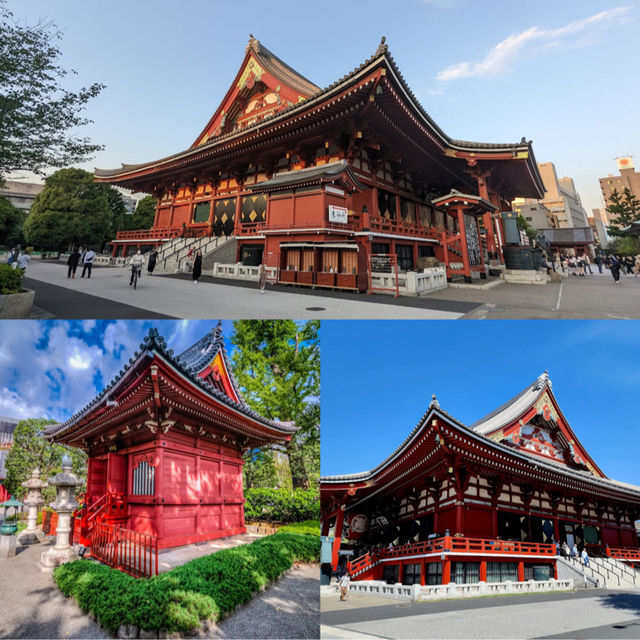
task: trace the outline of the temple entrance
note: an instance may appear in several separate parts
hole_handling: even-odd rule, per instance
[[[518,514],[508,512],[498,511],[498,535],[501,540],[508,540],[521,541],[521,516]]]
[[[264,248],[263,245],[242,245],[240,252],[241,259],[243,266],[259,266],[263,261],[263,252]]]
[[[126,494],[127,490],[127,456],[113,453],[107,454],[107,492],[113,494]]]

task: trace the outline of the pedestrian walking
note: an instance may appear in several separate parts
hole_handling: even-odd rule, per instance
[[[640,272],[640,254],[638,254],[635,259],[635,277],[637,277]]]
[[[588,270],[589,274],[593,274],[593,272],[591,268],[591,261],[589,256],[586,252],[583,256],[583,258],[585,271],[585,275]]]
[[[91,275],[92,266],[96,255],[94,251],[90,248],[86,250],[86,251],[82,260],[83,264],[83,270],[81,276],[83,279],[85,276],[85,272],[87,275],[87,279],[90,279]]]
[[[350,576],[348,571],[346,571],[340,580],[338,584],[340,591],[340,601],[345,601],[346,597],[349,587],[350,580]]]
[[[576,544],[574,543],[571,549],[571,558],[577,558],[579,555],[578,549]]]
[[[26,272],[27,266],[31,259],[30,254],[26,251],[20,253],[17,259],[17,268],[21,269],[24,274]]]
[[[619,284],[620,278],[620,264],[618,260],[613,254],[609,256],[608,264],[615,284]]]
[[[562,549],[563,553],[566,558],[570,557],[570,550],[568,545],[566,541],[562,543]]]
[[[70,253],[67,261],[68,269],[68,278],[75,278],[76,271],[80,260],[81,255],[78,249],[73,248]]]
[[[194,284],[197,284],[199,277],[200,279],[202,268],[202,254],[201,250],[197,250],[193,266],[192,278]]]
[[[626,265],[627,274],[633,274],[634,266],[635,262],[632,256],[628,255],[625,258],[625,267]]]
[[[582,563],[583,561],[584,566],[589,566],[589,558],[587,553],[586,548],[583,548],[581,555]]]
[[[15,263],[19,254],[19,247],[13,247],[10,251],[8,255],[7,262],[7,264],[12,265]]]
[[[600,274],[601,273],[603,272],[602,268],[602,264],[603,260],[601,255],[599,254],[597,254],[595,258],[595,262],[598,268]]]
[[[137,271],[137,277],[140,277],[145,260],[140,249],[138,249],[135,255],[130,259],[131,273],[129,286],[133,286],[134,276]]]
[[[262,262],[259,267],[258,274],[258,287],[262,295],[265,291],[266,281],[266,270],[265,266]]]
[[[156,265],[158,255],[158,251],[155,247],[151,252],[149,258],[147,269],[149,275],[152,275]]]

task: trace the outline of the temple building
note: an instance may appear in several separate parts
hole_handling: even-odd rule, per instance
[[[291,423],[273,421],[259,415],[246,404],[230,370],[221,329],[219,325],[177,357],[154,328],[150,330],[140,347],[112,382],[89,404],[64,423],[50,426],[45,435],[52,441],[83,449],[88,453],[87,489],[83,501],[86,507],[75,521],[74,539],[90,545],[92,529],[96,522],[115,524],[132,531],[157,536],[160,549],[245,533],[243,486],[243,451],[269,443],[287,442],[297,428]]]
[[[604,556],[640,566],[640,550],[634,522],[640,518],[640,487],[609,479],[579,441],[556,400],[549,377],[546,372],[515,397],[468,427],[440,408],[435,396],[419,423],[394,452],[371,471],[320,478],[324,536],[333,531],[333,567],[337,566],[341,544],[346,540],[357,557],[350,564],[353,579],[381,579],[408,584],[435,584],[556,578],[557,549],[554,542],[565,542],[593,556]]]
[[[391,56],[383,38],[375,53],[351,72],[321,90],[251,36],[240,69],[218,108],[188,149],[158,160],[95,172],[96,180],[155,195],[158,203],[153,229],[119,232],[112,244],[114,257],[182,238],[227,237],[235,243],[235,261],[250,265],[264,264],[275,269],[280,282],[311,286],[364,290],[374,256],[392,256],[400,271],[418,270],[437,261],[446,265],[448,278],[486,277],[488,260],[501,261],[504,230],[500,215],[516,197],[541,199],[544,189],[530,141],[497,144],[456,140],[444,133],[417,100]]]

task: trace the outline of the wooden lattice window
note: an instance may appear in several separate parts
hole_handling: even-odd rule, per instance
[[[201,202],[194,205],[193,212],[193,223],[204,223],[209,221],[211,202]]]
[[[133,486],[132,495],[155,495],[155,467],[150,464],[145,460],[141,460],[133,471]]]

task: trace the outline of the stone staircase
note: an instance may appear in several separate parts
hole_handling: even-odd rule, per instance
[[[613,558],[601,558],[589,557],[590,565],[588,566],[583,565],[579,559],[575,558],[564,559],[578,569],[585,575],[592,579],[597,580],[600,586],[612,589],[640,589],[640,574],[635,570],[624,563]]]
[[[232,236],[221,236],[217,237],[205,236],[193,238],[175,238],[163,244],[159,250],[156,265],[155,273],[159,274],[168,273],[186,272],[190,271],[193,260],[197,251],[201,249],[203,256],[203,271],[205,267],[205,258],[218,251],[221,247],[235,240]],[[187,255],[191,249],[191,256]],[[148,253],[146,257],[148,263]]]

